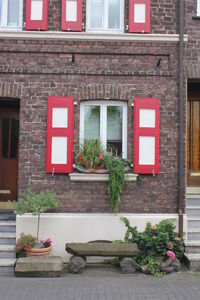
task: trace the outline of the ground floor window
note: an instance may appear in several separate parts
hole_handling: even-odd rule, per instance
[[[104,148],[111,152],[115,151],[114,152],[118,155],[122,155],[123,158],[127,158],[127,103],[120,101],[82,101],[80,108],[80,140],[87,139],[100,139]]]

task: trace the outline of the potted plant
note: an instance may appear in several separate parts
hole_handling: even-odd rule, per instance
[[[40,249],[47,248],[46,245],[51,244],[50,240],[46,240],[43,244],[39,239],[40,221],[40,217],[41,213],[43,213],[51,209],[55,209],[58,208],[59,204],[55,194],[51,191],[47,189],[46,191],[42,191],[38,193],[31,191],[31,187],[29,183],[27,191],[23,193],[21,193],[19,202],[13,201],[14,202],[9,201],[17,215],[22,215],[26,213],[32,213],[32,215],[37,216],[36,244],[32,247],[35,248]],[[28,252],[30,252],[30,249],[28,249]],[[43,252],[44,250],[40,251]]]
[[[15,247],[16,256],[17,258],[21,257],[25,257],[29,251],[29,250],[35,246],[37,238],[31,235],[30,234],[26,235],[23,233],[21,233],[20,236],[21,237],[17,239]]]
[[[99,140],[88,140],[86,138],[80,146],[80,150],[77,156],[77,160],[76,162],[77,168],[80,172],[87,173],[107,173],[107,170],[105,169],[103,159],[105,152]]]

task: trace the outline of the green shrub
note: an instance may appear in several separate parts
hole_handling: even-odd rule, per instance
[[[159,276],[161,275],[158,271],[158,267],[159,261],[157,258],[159,255],[166,256],[167,250],[170,249],[173,251],[178,259],[181,259],[183,255],[185,247],[184,246],[184,242],[183,238],[179,238],[178,233],[174,231],[176,227],[173,223],[173,220],[169,219],[164,220],[157,224],[152,226],[151,223],[147,223],[145,230],[142,232],[138,232],[137,227],[131,227],[128,219],[122,216],[121,219],[124,223],[127,228],[125,235],[124,241],[127,243],[136,243],[138,247],[139,251],[138,255],[134,258],[138,264],[142,267],[143,266],[151,270],[151,274],[155,273]]]

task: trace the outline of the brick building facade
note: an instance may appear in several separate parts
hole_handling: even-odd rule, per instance
[[[92,222],[90,218],[98,220],[106,213],[107,226],[112,226],[113,219],[118,218],[112,215],[111,203],[106,191],[108,182],[102,181],[74,181],[69,174],[47,174],[46,165],[47,99],[52,96],[57,97],[74,97],[75,104],[74,111],[74,136],[73,151],[74,162],[79,147],[80,133],[80,106],[83,101],[105,101],[109,103],[125,103],[127,107],[127,158],[132,160],[134,148],[133,138],[134,128],[134,109],[133,104],[135,98],[145,98],[160,99],[160,121],[159,174],[141,174],[141,183],[136,180],[137,174],[133,176],[129,187],[124,189],[121,198],[120,213],[154,222],[168,216],[178,217],[178,155],[179,133],[179,113],[178,109],[179,93],[179,67],[178,63],[179,51],[179,0],[158,0],[144,1],[144,4],[150,2],[150,32],[146,33],[138,32],[128,32],[128,24],[130,28],[129,4],[127,0],[121,2],[123,11],[121,31],[115,32],[105,30],[95,31],[88,28],[89,9],[84,0],[82,4],[82,32],[62,31],[62,3],[58,0],[49,0],[48,13],[48,29],[44,31],[28,30],[19,26],[18,30],[9,30],[9,26],[2,26],[0,33],[0,99],[3,107],[12,108],[11,102],[16,99],[21,104],[13,106],[18,110],[20,123],[19,132],[19,151],[17,177],[18,177],[17,194],[26,189],[29,180],[34,191],[49,188],[55,191],[60,201],[60,208],[56,214],[43,216],[50,219],[56,218],[54,225],[58,223],[59,215],[66,226],[70,225],[72,231],[76,232],[75,223],[68,223],[68,215],[71,220],[79,216]],[[191,38],[185,49],[185,56],[187,60],[185,64],[186,78],[199,78],[199,71],[195,60],[199,53],[196,49],[191,50],[195,42]],[[116,232],[107,235],[99,229],[101,224],[94,228],[94,232],[87,233],[83,238],[88,240],[95,236],[95,231],[99,230],[99,238],[119,238]],[[25,223],[28,228],[32,221],[31,216],[18,219],[18,235],[22,229]],[[193,25],[187,27],[188,35],[196,35],[195,23],[200,20],[193,19]],[[29,1],[23,0],[23,22],[27,22],[26,17],[26,5]],[[196,1],[188,0],[186,4],[188,11]],[[186,26],[190,21],[191,17],[188,13],[186,20]],[[45,234],[45,227],[41,233]]]

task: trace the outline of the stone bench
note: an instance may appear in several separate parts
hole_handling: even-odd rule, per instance
[[[86,258],[91,256],[112,257],[118,257],[120,262],[120,266],[123,273],[136,273],[137,265],[132,258],[132,257],[138,253],[137,244],[127,244],[125,243],[121,244],[117,244],[102,242],[93,242],[91,243],[66,243],[65,248],[67,252],[73,255],[70,260],[69,265],[69,271],[72,273],[81,273],[85,267],[86,263]]]

